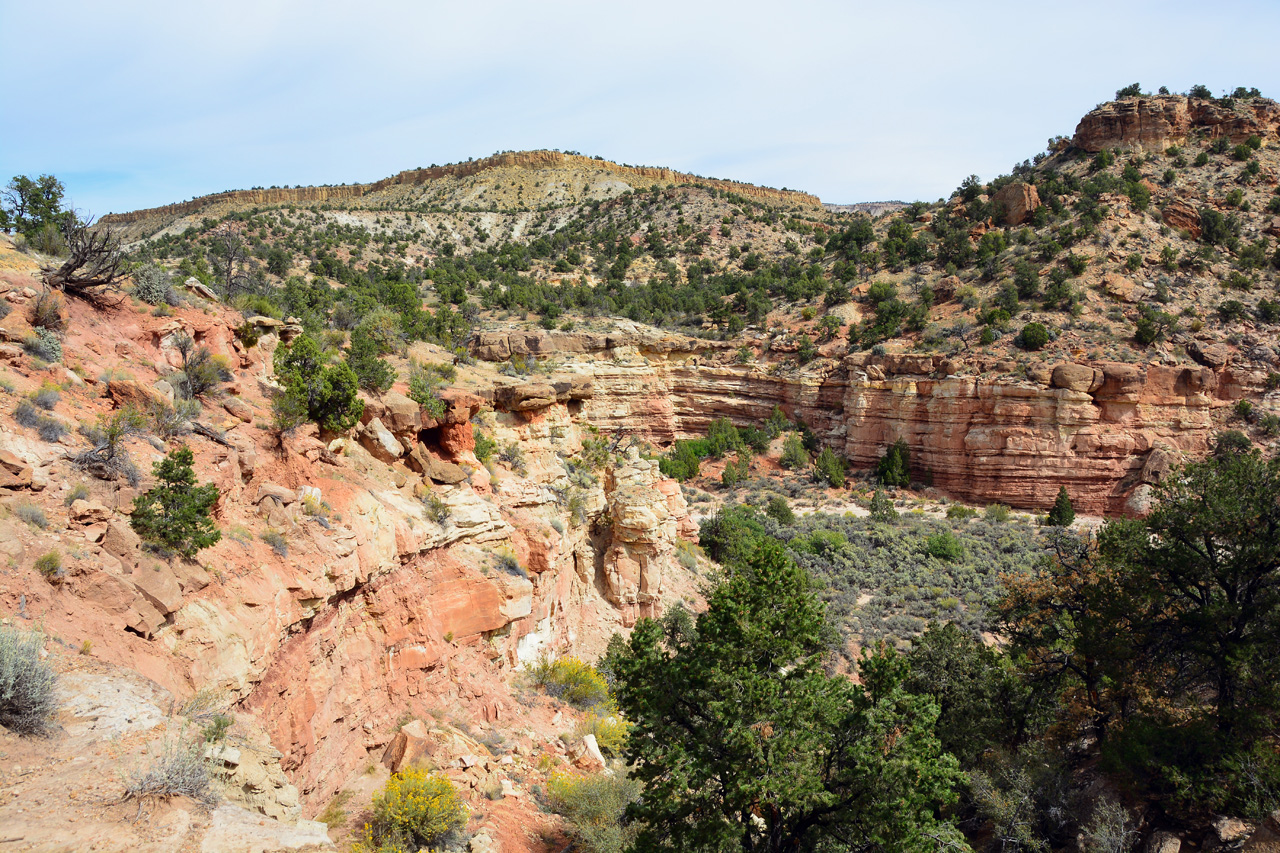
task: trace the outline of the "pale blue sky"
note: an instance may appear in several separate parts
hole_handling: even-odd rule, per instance
[[[1241,84],[1280,96],[1280,65],[1274,53],[1280,8],[1275,2],[909,2],[540,2],[303,2],[299,0],[21,3],[0,0],[0,41],[6,77],[0,87],[0,178],[49,172],[63,179],[76,206],[95,215],[173,202],[212,192],[255,186],[371,181],[416,166],[480,157],[505,149],[561,148],[612,159],[813,192],[830,202],[937,199],[972,172],[988,179],[1044,149],[1048,136],[1071,133],[1079,117],[1127,83],[1182,91],[1201,82],[1218,93]]]

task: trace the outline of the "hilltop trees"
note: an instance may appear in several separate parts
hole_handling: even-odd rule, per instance
[[[14,176],[0,193],[0,227],[7,232],[15,231],[28,237],[47,226],[62,230],[73,214],[62,209],[62,201],[65,191],[63,184],[53,175],[41,175],[35,179],[24,176]]]
[[[715,850],[788,851],[838,845],[840,849],[933,850],[951,841],[964,849],[958,831],[935,817],[936,809],[953,799],[958,773],[955,758],[943,752],[933,730],[939,709],[933,701],[906,691],[907,661],[885,646],[863,657],[861,686],[822,671],[828,644],[824,607],[813,593],[809,576],[787,556],[781,544],[767,538],[742,562],[731,567],[729,577],[712,593],[707,611],[699,616],[693,638],[665,635],[661,623],[642,619],[625,650],[614,654],[608,664],[617,675],[619,706],[635,724],[625,754],[646,793],[628,812],[643,823],[636,849],[659,851]]]

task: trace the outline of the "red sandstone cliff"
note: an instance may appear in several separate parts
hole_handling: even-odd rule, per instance
[[[1184,143],[1193,132],[1202,131],[1211,138],[1225,137],[1238,144],[1253,134],[1273,141],[1280,130],[1280,105],[1268,98],[1237,100],[1230,107],[1213,100],[1174,95],[1125,98],[1104,104],[1086,114],[1079,122],[1072,141],[1075,146],[1089,152],[1095,152],[1104,148],[1141,146],[1150,150],[1161,150],[1170,145]]]

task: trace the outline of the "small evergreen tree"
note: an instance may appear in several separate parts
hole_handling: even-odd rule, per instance
[[[156,463],[153,470],[160,484],[135,499],[130,524],[142,539],[173,551],[189,559],[199,551],[219,541],[220,533],[209,513],[219,497],[219,489],[213,484],[197,485],[193,468],[194,456],[189,448],[183,447],[169,453],[164,459]]]
[[[1068,493],[1065,486],[1061,486],[1054,505],[1048,514],[1047,521],[1048,526],[1065,527],[1070,526],[1075,517],[1074,509]]]
[[[875,489],[870,504],[870,517],[873,522],[892,523],[898,520],[899,516],[891,501],[882,489]]]
[[[845,483],[845,469],[844,462],[829,448],[823,448],[816,459],[814,465],[815,476],[820,480],[835,488],[842,488]]]
[[[790,525],[795,523],[796,517],[789,503],[786,498],[780,495],[776,495],[769,500],[765,510],[766,514],[782,525]]]
[[[805,448],[801,436],[795,433],[789,433],[783,441],[783,452],[779,463],[782,467],[793,470],[805,467],[809,461],[808,453]]]
[[[379,345],[362,324],[351,332],[350,346],[346,359],[347,364],[355,374],[360,388],[373,393],[381,393],[391,388],[396,378],[396,372],[386,360],[380,357]]]
[[[290,411],[305,410],[308,418],[327,430],[337,432],[348,430],[358,422],[363,411],[363,402],[357,397],[358,379],[351,367],[345,362],[333,365],[311,337],[305,334],[298,337],[288,349],[277,349],[274,362],[276,376],[285,389],[282,407]]]
[[[892,445],[880,460],[877,466],[877,478],[883,485],[905,487],[910,486],[910,452],[905,440],[900,438]]]

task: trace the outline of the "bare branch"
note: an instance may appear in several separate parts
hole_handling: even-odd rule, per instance
[[[67,229],[66,235],[70,256],[58,267],[49,266],[42,269],[42,276],[48,286],[60,289],[68,294],[95,304],[113,304],[105,295],[119,291],[119,283],[125,274],[126,262],[120,247],[120,241],[110,228],[93,228],[91,218],[77,222]]]

